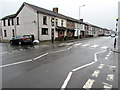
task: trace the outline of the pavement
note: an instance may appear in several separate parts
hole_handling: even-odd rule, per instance
[[[12,46],[6,43],[7,44],[0,44],[3,48],[1,53],[2,57],[2,64],[0,68],[2,68],[2,87],[5,88],[58,88],[62,90],[72,88],[80,88],[78,89],[85,88],[83,89],[90,88],[118,88],[118,53],[114,53],[109,49],[112,48],[113,40],[115,38],[107,37],[97,37],[99,38],[84,39],[86,40],[64,42],[56,45],[44,45],[46,44],[41,45],[29,46],[30,45],[24,46]]]

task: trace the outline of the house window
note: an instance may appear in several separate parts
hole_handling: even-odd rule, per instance
[[[42,35],[48,35],[48,28],[42,28]]]
[[[3,21],[3,25],[6,26],[5,19]]]
[[[61,26],[63,26],[63,20],[61,20]]]
[[[17,25],[19,25],[19,17],[17,17]]]
[[[4,37],[7,37],[7,33],[5,29],[4,32]]]
[[[56,26],[58,26],[58,19],[56,19]]]
[[[8,19],[8,26],[10,26],[10,19]]]
[[[12,17],[12,25],[14,25],[14,19]]]
[[[46,25],[47,25],[47,17],[45,16],[43,16],[43,24]]]
[[[12,31],[13,37],[15,37],[15,33],[13,28]]]

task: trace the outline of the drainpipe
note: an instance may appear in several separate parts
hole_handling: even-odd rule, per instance
[[[38,39],[40,42],[40,38],[39,34],[40,36],[39,27],[39,13],[37,11],[37,23],[38,21],[37,25],[38,23],[37,27]]]

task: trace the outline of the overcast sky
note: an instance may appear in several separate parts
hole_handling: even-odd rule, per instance
[[[0,19],[5,16],[16,13],[17,9],[18,10],[24,1],[25,2],[44,8],[50,10],[52,10],[53,7],[58,7],[59,9],[59,11],[58,12],[64,15],[72,17],[72,18],[79,19],[79,6],[86,5],[83,7],[81,7],[80,12],[80,18],[83,18],[85,23],[86,22],[87,22],[101,27],[111,29],[115,29],[115,25],[116,21],[115,21],[118,16],[118,3],[120,0],[0,0]]]

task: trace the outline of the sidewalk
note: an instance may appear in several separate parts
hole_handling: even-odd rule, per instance
[[[79,41],[88,40],[88,39],[97,38],[95,37],[91,37],[89,38],[85,38],[79,39],[75,39],[62,41],[54,41],[54,42],[53,44],[51,40],[47,41],[42,41],[38,44],[41,45],[58,45],[63,46],[61,45],[65,46],[64,45],[69,43],[70,44],[75,43]]]
[[[110,50],[116,53],[120,53],[120,46],[118,44],[115,49],[114,47]]]

